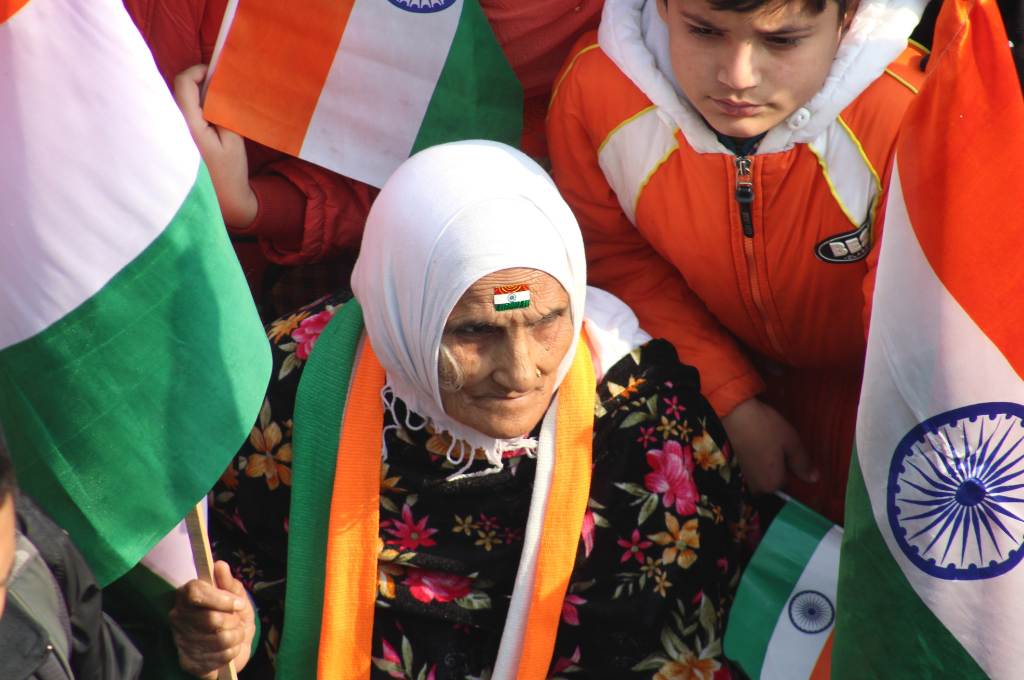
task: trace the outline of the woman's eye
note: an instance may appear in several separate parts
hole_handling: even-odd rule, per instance
[[[488,335],[497,331],[497,327],[487,324],[465,324],[457,327],[454,331],[455,334],[464,337],[479,337]]]
[[[565,316],[569,310],[566,309],[559,309],[546,314],[530,325],[536,328],[541,329],[549,328]]]
[[[542,317],[540,321],[541,324],[549,324],[554,322],[561,318],[564,312],[560,311],[555,311],[557,312],[552,312]]]

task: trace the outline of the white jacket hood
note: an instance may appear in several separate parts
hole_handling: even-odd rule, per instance
[[[841,43],[824,84],[816,95],[782,122],[771,128],[757,149],[759,154],[784,151],[796,144],[812,141],[828,128],[840,113],[864,91],[906,47],[908,38],[919,21],[928,0],[862,0],[851,25]],[[701,153],[729,153],[679,90],[671,67],[668,30],[655,9],[657,0],[606,0],[599,31],[599,46],[625,74],[658,108],[660,117],[682,130],[692,148]]]

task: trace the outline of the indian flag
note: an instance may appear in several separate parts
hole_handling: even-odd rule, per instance
[[[504,286],[494,288],[493,303],[496,311],[504,311],[521,308],[529,307],[531,296],[528,285],[524,284],[516,284],[518,285]]]
[[[103,586],[124,574],[168,534],[213,485],[257,417],[270,369],[269,350],[245,280],[225,234],[208,173],[140,35],[119,0],[0,0],[0,273],[0,420],[23,487],[70,533]],[[158,558],[153,569],[171,579],[182,570]]]
[[[795,501],[789,500],[774,519],[744,573],[730,614],[724,643],[726,655],[741,666],[748,676],[756,680],[828,680],[836,607],[837,576],[842,529]]]
[[[273,148],[378,187],[382,185],[398,165],[416,151],[442,142],[483,137],[518,145],[522,123],[522,90],[476,0],[307,0],[296,4],[271,0],[230,0],[214,57],[204,111],[208,120]]]
[[[1020,678],[1024,643],[1024,405],[1024,279],[1020,252],[1024,223],[1024,189],[1006,170],[1017,167],[1024,144],[1024,104],[995,0],[946,0],[941,9],[925,84],[906,114],[892,173],[873,302],[865,375],[846,505],[847,522],[840,565],[838,621],[833,656],[833,678]]]

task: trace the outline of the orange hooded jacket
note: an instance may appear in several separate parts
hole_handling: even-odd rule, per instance
[[[642,0],[608,0],[598,39],[592,32],[579,40],[556,84],[548,119],[548,138],[554,178],[579,220],[587,248],[589,283],[618,295],[634,309],[647,333],[673,341],[682,360],[699,368],[704,393],[718,412],[726,415],[738,404],[759,394],[794,424],[824,477],[815,488],[790,486],[799,497],[835,520],[840,520],[865,347],[864,296],[870,297],[884,195],[900,119],[922,79],[921,50],[902,48],[914,24],[896,27],[884,12],[877,30],[898,46],[894,53],[845,39],[824,90],[766,135],[755,154],[737,158],[721,144],[656,64],[667,63],[667,34],[659,42]],[[885,0],[862,0],[861,10],[885,5]],[[893,42],[890,33],[906,29],[901,40]],[[862,30],[859,38],[871,41],[871,32]]]

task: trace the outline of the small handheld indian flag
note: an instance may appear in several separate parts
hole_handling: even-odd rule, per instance
[[[842,529],[795,501],[789,500],[774,519],[743,576],[730,616],[724,642],[726,654],[740,665],[751,678],[763,680],[824,680],[829,677]]]
[[[527,284],[517,284],[515,285],[498,287],[494,288],[494,303],[495,311],[506,311],[514,309],[530,307],[531,295]]]
[[[207,119],[261,143],[379,188],[400,163],[417,151],[443,142],[480,138],[518,144],[522,125],[522,90],[477,0],[342,0],[290,3],[273,0],[229,0],[213,61],[204,111]]]

